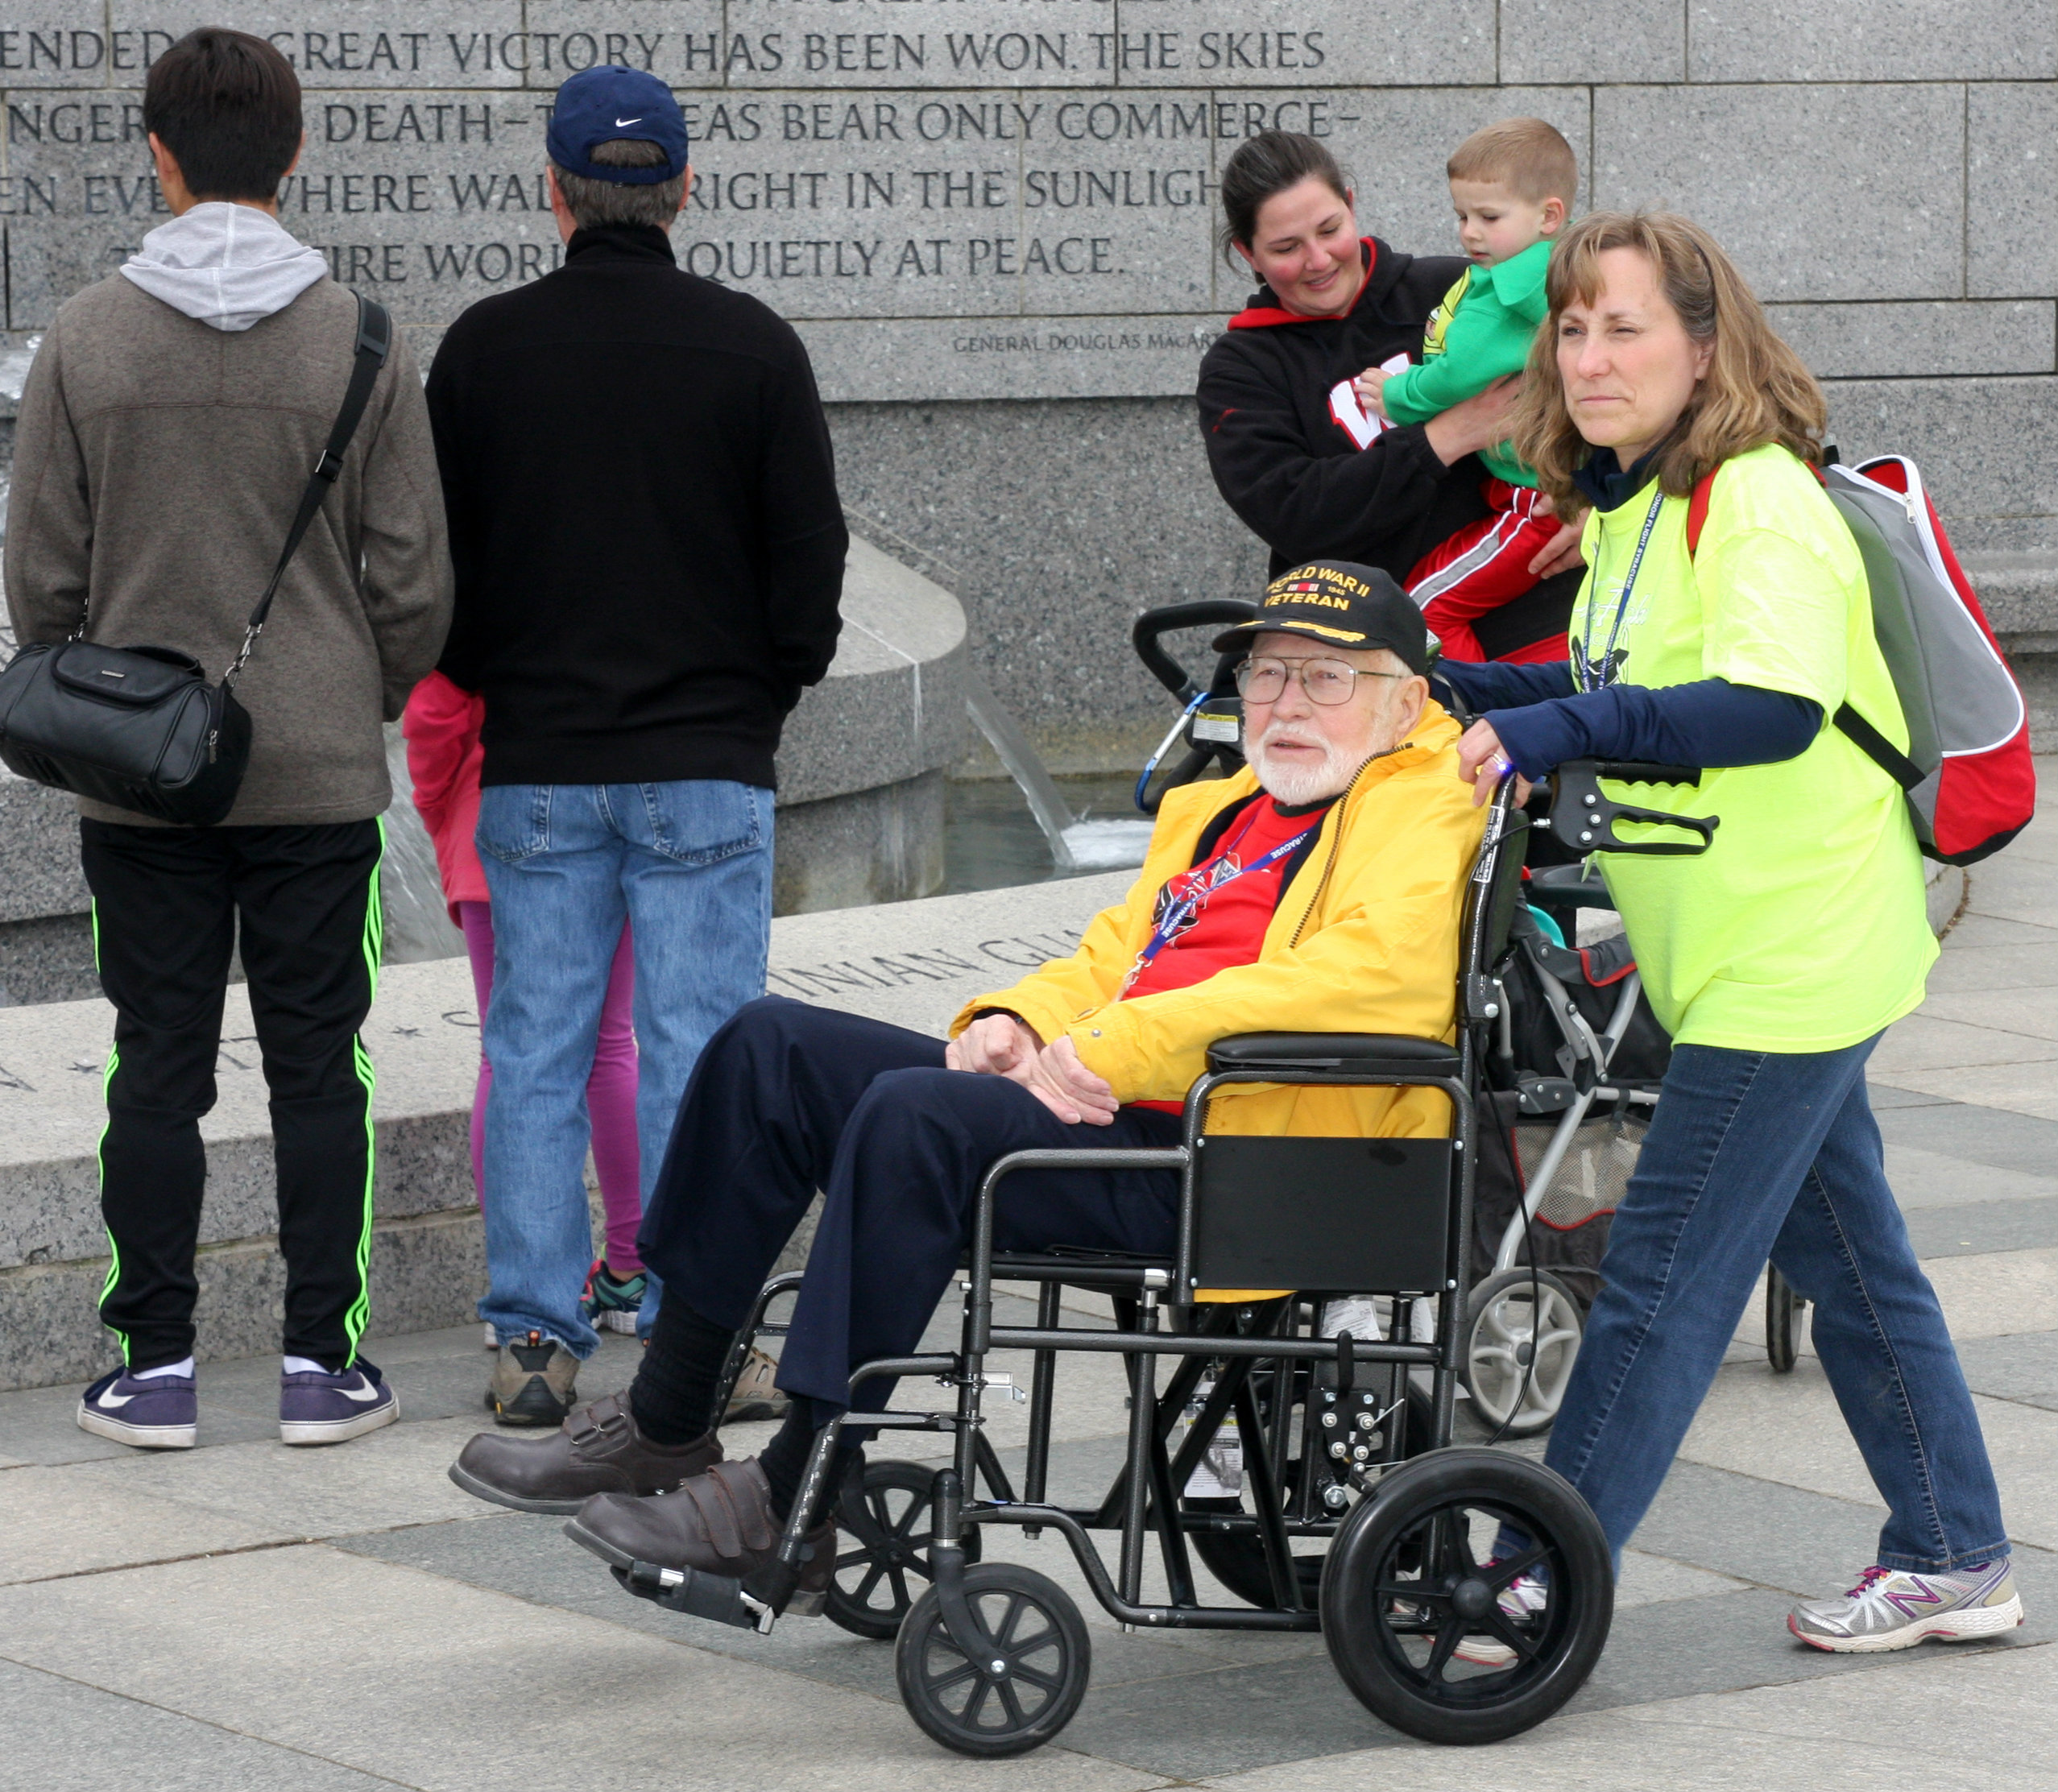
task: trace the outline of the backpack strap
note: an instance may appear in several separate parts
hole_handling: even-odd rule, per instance
[[[1704,475],[1696,482],[1690,495],[1685,529],[1685,542],[1690,558],[1695,555],[1707,521],[1714,480],[1720,466]]]
[[[1833,724],[1907,793],[1911,793],[1923,781],[1924,773],[1847,701],[1842,704],[1832,718]],[[1718,467],[1700,478],[1690,495],[1685,536],[1689,557],[1695,554],[1706,523],[1713,482]],[[1825,486],[1827,480],[1822,467],[1812,466],[1810,470]]]

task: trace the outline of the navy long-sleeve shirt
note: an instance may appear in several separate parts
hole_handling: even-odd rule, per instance
[[[1515,768],[1526,778],[1537,780],[1569,759],[1602,759],[1712,768],[1773,763],[1794,758],[1809,746],[1822,725],[1822,707],[1808,698],[1713,678],[1661,689],[1617,684],[1592,693],[1576,692],[1569,664],[1439,664],[1436,674],[1492,726]]]

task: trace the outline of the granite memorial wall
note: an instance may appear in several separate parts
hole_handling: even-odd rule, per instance
[[[2058,468],[2050,416],[2058,294],[2058,12],[1993,0],[1455,0],[1427,9],[1381,0],[479,0],[463,8],[351,0],[201,6],[184,0],[12,0],[0,23],[0,273],[16,346],[77,287],[110,271],[164,213],[143,143],[139,86],[151,60],[188,27],[214,19],[267,35],[299,69],[306,91],[307,151],[282,194],[284,221],[433,344],[434,331],[471,300],[547,272],[562,255],[542,189],[543,132],[553,89],[568,72],[610,60],[653,70],[677,90],[693,134],[698,185],[674,237],[681,264],[761,296],[801,329],[833,408],[847,499],[867,533],[963,597],[983,670],[1060,764],[1119,757],[1161,711],[1123,642],[1128,619],[1148,603],[1250,588],[1263,557],[1209,482],[1189,401],[1199,357],[1249,288],[1212,250],[1219,172],[1240,141],[1273,126],[1323,136],[1356,175],[1364,226],[1417,253],[1451,250],[1443,159],[1477,124],[1518,111],[1551,118],[1580,151],[1587,205],[1675,204],[1704,220],[1729,244],[1811,364],[1833,381],[1838,432],[1848,453],[1897,445],[1923,458],[1967,548],[2013,553],[2017,583],[2035,586],[2058,526]]]

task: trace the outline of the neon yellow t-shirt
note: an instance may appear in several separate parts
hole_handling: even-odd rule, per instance
[[[1614,643],[1622,681],[1655,689],[1712,677],[1808,697],[1821,706],[1825,722],[1812,746],[1788,762],[1706,771],[1699,788],[1607,785],[1609,794],[1653,809],[1721,818],[1710,850],[1697,857],[1596,856],[1634,950],[1657,1016],[1678,1042],[1778,1053],[1828,1052],[1861,1042],[1919,1005],[1937,948],[1928,924],[1920,854],[1899,786],[1829,720],[1845,700],[1903,750],[1907,736],[1892,681],[1873,635],[1867,582],[1856,544],[1811,470],[1786,449],[1769,445],[1728,461],[1716,475],[1697,552],[1687,552],[1685,499],[1665,499]],[[1590,515],[1583,541],[1589,571],[1571,619],[1576,679],[1583,652],[1605,660],[1625,576],[1657,486],[1612,511]]]

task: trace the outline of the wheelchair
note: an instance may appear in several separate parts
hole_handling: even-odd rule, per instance
[[[825,1613],[854,1633],[894,1642],[896,1684],[910,1717],[936,1742],[969,1757],[1019,1756],[1057,1737],[1077,1711],[1091,1678],[1091,1638],[1071,1593],[1021,1562],[983,1559],[990,1526],[1058,1535],[1101,1608],[1132,1629],[1319,1633],[1344,1687],[1377,1717],[1411,1736],[1443,1744],[1486,1744],[1520,1734],[1551,1716],[1584,1685],[1607,1642],[1614,1602],[1607,1541],[1579,1493],[1542,1464],[1507,1451],[1453,1446],[1489,1057],[1509,996],[1503,980],[1531,825],[1505,780],[1464,889],[1455,1042],[1389,1035],[1260,1033],[1217,1041],[1184,1102],[1182,1140],[1173,1148],[1015,1152],[988,1167],[974,1204],[958,1348],[864,1363],[850,1384],[929,1377],[954,1397],[939,1409],[852,1410],[818,1434],[775,1561],[741,1580],[638,1562],[614,1573],[627,1591],[672,1610],[768,1633],[793,1603],[813,1516],[835,1500],[842,1541]],[[1175,1248],[1158,1260],[1094,1252],[999,1252],[993,1244],[997,1191],[1019,1170],[1168,1169],[1180,1179]],[[1250,1083],[1435,1088],[1449,1101],[1450,1133],[1434,1138],[1244,1136],[1204,1130],[1213,1092]],[[1050,1496],[1052,1420],[1058,1358],[1083,1352],[1118,1355],[1129,1388],[1121,1467],[1096,1504],[1070,1506]],[[843,1426],[947,1435],[946,1466],[873,1461],[840,1488],[827,1485]],[[1029,1356],[1028,1435],[1018,1489],[987,1432],[988,1398],[1022,1394],[988,1360],[1001,1351]],[[1190,747],[1176,782],[1233,750],[1235,712],[1190,686],[1181,726]],[[1557,808],[1617,850],[1611,821],[1650,815],[1608,801],[1592,778],[1558,793]],[[770,1310],[801,1280],[796,1273],[768,1282],[733,1347],[716,1410],[754,1342],[785,1331]],[[1035,1323],[1008,1324],[996,1313],[997,1284],[1035,1289]],[[1331,1297],[1385,1302],[1384,1325],[1327,1323]],[[1105,1297],[1112,1326],[1066,1323],[1066,1287]],[[1172,606],[1176,627],[1221,621],[1229,604]],[[1206,1604],[1196,1563],[1240,1604]],[[1228,737],[1190,732],[1219,710]],[[1412,1315],[1432,1311],[1433,1336],[1417,1338]]]

